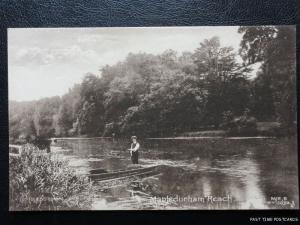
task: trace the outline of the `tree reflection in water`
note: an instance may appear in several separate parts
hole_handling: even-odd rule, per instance
[[[298,208],[297,152],[295,139],[246,139],[242,140],[214,139],[192,140],[160,140],[144,141],[141,153],[141,166],[164,165],[159,176],[137,179],[129,179],[101,189],[94,205],[94,209],[190,209],[257,209],[280,208],[292,208],[291,205],[270,204],[271,197],[278,196],[294,202],[294,207]],[[84,167],[85,171],[96,168],[103,168],[109,171],[121,169],[126,169],[130,162],[128,154],[124,149],[127,145],[126,140],[118,140],[113,142],[108,139],[90,139],[88,140],[65,140],[58,143],[64,143],[64,147],[72,149],[72,153],[62,152],[65,156],[70,155],[70,165],[79,168]],[[230,201],[209,201],[209,196],[219,198],[230,196]],[[152,201],[154,197],[160,198],[172,197],[176,201]],[[183,201],[183,197],[196,198],[204,198],[206,201]]]

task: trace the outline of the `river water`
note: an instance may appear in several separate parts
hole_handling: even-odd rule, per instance
[[[140,167],[146,167],[156,165],[163,165],[160,174],[154,176],[141,178],[131,178],[110,183],[94,183],[97,192],[94,198],[91,210],[133,209],[295,209],[299,208],[298,189],[297,146],[295,138],[218,138],[149,139],[140,142],[141,146],[140,153]],[[69,165],[80,174],[87,174],[90,169],[101,168],[108,171],[132,168],[129,152],[125,150],[130,147],[130,141],[121,139],[115,140],[108,138],[95,138],[93,139],[59,139],[56,145],[52,147],[52,152],[59,154],[68,159]]]

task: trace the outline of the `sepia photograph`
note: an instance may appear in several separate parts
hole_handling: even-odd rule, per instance
[[[299,195],[297,137],[296,47],[296,26],[196,26],[140,27],[46,28],[7,28],[8,57],[9,137],[9,211],[102,210],[204,210],[299,209]]]

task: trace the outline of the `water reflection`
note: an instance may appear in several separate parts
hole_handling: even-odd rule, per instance
[[[202,140],[153,140],[142,143],[143,147],[140,161],[142,166],[163,165],[160,175],[141,179],[128,180],[105,187],[101,187],[93,205],[93,209],[231,209],[299,208],[298,197],[297,152],[295,140],[287,139],[255,140],[247,139],[241,140],[235,139],[231,140],[219,139],[214,140],[204,139]],[[128,152],[124,150],[128,144],[125,139],[113,142],[107,139],[91,139],[87,140],[63,140],[58,143],[61,148],[57,147],[52,149],[71,150],[59,152],[70,159],[70,165],[83,173],[95,168],[101,168],[110,171],[129,168],[130,161]],[[286,202],[293,202],[293,204],[283,204],[271,198],[276,196],[286,199]]]

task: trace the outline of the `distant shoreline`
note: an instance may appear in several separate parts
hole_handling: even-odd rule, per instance
[[[245,139],[273,139],[277,137],[271,136],[225,136],[208,136],[190,137],[186,137],[182,136],[184,137],[170,137],[152,138],[145,138],[145,140],[173,140],[171,139],[178,140],[188,140],[207,139],[228,139],[232,140]],[[112,139],[112,137],[90,137],[86,138],[82,137],[61,137],[57,138],[49,138],[52,140],[80,140],[99,139]],[[115,138],[118,139],[120,138]]]

